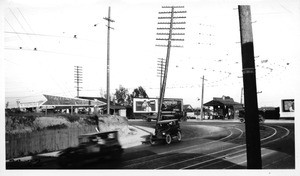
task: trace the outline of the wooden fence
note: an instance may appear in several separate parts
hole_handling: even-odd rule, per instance
[[[96,132],[95,126],[88,126],[90,127],[75,128],[71,128],[55,130],[50,130],[38,131],[29,133],[15,134],[6,134],[6,159],[9,159],[19,157],[26,156],[34,154],[48,152],[61,150],[70,147],[78,145],[78,135],[87,133],[92,132]]]

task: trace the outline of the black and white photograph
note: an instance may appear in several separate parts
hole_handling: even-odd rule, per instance
[[[299,145],[296,115],[298,110],[300,52],[299,46],[300,32],[300,0],[127,0],[0,0],[0,39],[1,111],[1,175],[63,174],[132,175],[239,175],[243,174],[276,175],[295,176],[299,172]]]

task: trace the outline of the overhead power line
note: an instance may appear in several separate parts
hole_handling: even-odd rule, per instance
[[[14,33],[18,34],[18,35],[17,35],[19,39],[23,42],[25,42],[23,40],[16,31],[15,31],[14,27],[10,24],[6,18],[5,19],[5,20],[7,23],[11,28],[14,32]]]
[[[4,33],[16,34],[23,35],[30,35],[39,36],[50,37],[65,38],[72,38],[77,39],[78,37],[77,35],[67,36],[56,35],[46,34],[31,33],[25,32],[19,32],[13,31],[15,32],[5,31]]]

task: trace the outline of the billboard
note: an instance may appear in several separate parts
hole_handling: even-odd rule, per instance
[[[294,112],[294,99],[284,99],[286,100],[282,100],[282,108],[283,112]]]
[[[148,98],[134,98],[133,101],[133,112],[136,113],[157,113],[158,111],[158,99],[152,98],[154,99]]]

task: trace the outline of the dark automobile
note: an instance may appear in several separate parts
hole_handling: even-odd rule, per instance
[[[240,122],[245,123],[245,110],[239,110],[238,115],[238,119],[239,117]],[[265,120],[264,116],[262,115],[262,111],[259,111],[259,123],[263,123]]]
[[[78,138],[79,140],[79,145],[75,147],[70,147],[60,152],[58,158],[58,164],[63,167],[71,167],[78,164],[79,163],[83,163],[87,160],[92,159],[111,159],[115,160],[120,159],[123,152],[123,150],[119,142],[118,137],[118,131],[110,131],[106,132],[100,132],[80,135]]]
[[[178,140],[176,141],[181,141],[182,136],[180,127],[179,122],[178,120],[163,120],[156,123],[155,134],[151,134],[150,138],[150,142],[152,145],[155,144],[156,141],[164,141],[168,144],[170,144],[174,138]]]

